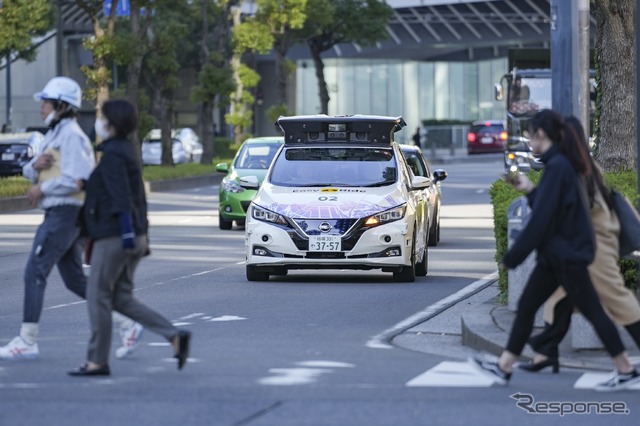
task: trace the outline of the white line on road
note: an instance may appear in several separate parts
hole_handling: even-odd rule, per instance
[[[392,349],[393,346],[387,343],[392,337],[407,329],[420,323],[438,314],[464,299],[469,297],[487,287],[496,280],[498,276],[498,272],[496,271],[469,285],[455,293],[416,313],[379,334],[371,338],[366,344],[367,347],[377,349]]]

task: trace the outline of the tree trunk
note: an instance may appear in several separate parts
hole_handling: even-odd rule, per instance
[[[278,102],[281,105],[287,105],[287,73],[285,64],[287,48],[287,44],[283,37],[276,42],[274,48],[276,56],[275,60],[276,86],[277,90]]]
[[[213,127],[213,102],[208,101],[201,103],[201,122],[202,126],[201,131],[202,136],[203,152],[201,160],[201,164],[211,164],[215,154],[214,136]]]
[[[127,79],[126,96],[135,108],[136,114],[139,118],[138,102],[140,82],[140,78],[144,54],[140,54],[133,59],[127,66]],[[131,10],[130,18],[132,34],[137,34],[138,37],[142,39],[146,39],[146,33],[151,17],[147,17],[145,28],[141,28],[140,21],[140,9],[134,6]],[[140,135],[135,131],[131,138],[137,153],[141,151]]]
[[[314,63],[318,85],[318,91],[321,107],[320,114],[328,114],[328,104],[330,99],[324,73],[324,64],[322,59],[320,50],[314,45],[311,45],[310,48],[311,53]]]
[[[157,110],[160,118],[161,140],[162,149],[161,158],[161,165],[166,166],[170,166],[174,165],[172,151],[172,136],[171,138],[173,108],[171,108],[173,91],[158,89],[156,92],[158,100],[157,105]],[[161,88],[162,84],[159,85]]]
[[[630,170],[636,168],[636,98],[634,30],[635,22],[635,0],[598,0],[593,3],[596,14],[596,47],[597,61],[600,68],[600,77],[598,89],[600,100],[601,115],[599,119],[598,154],[597,158],[604,171]]]

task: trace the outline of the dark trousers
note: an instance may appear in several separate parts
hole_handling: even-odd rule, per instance
[[[554,319],[552,324],[545,324],[544,330],[540,333],[531,337],[528,342],[535,352],[545,355],[550,358],[559,358],[558,347],[567,333],[569,329],[574,306],[566,296],[554,306]],[[640,322],[624,325],[638,347],[640,349]]]
[[[567,293],[569,301],[577,307],[592,325],[610,355],[614,357],[625,351],[616,327],[604,310],[601,305],[588,273],[587,265],[575,264],[564,264],[550,267],[537,264],[532,273],[519,300],[517,314],[505,349],[516,355],[520,355],[532,332],[535,315],[537,311],[556,289],[561,284]]]
[[[79,210],[79,206],[64,205],[50,208],[45,211],[43,223],[38,227],[33,243],[30,255],[25,268],[24,278],[25,290],[23,306],[23,322],[34,323],[39,322],[42,310],[47,279],[54,265],[57,266],[65,286],[71,291],[84,299],[87,281],[83,272],[81,259],[82,253],[81,243],[78,241],[79,229],[76,225]]]

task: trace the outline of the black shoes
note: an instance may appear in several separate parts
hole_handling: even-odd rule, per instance
[[[492,360],[485,357],[475,356],[476,357],[471,357],[467,360],[475,369],[486,377],[490,378],[496,383],[502,385],[506,385],[511,377],[511,373],[506,372],[500,368],[499,364],[496,360]]]
[[[559,371],[559,363],[558,359],[553,358],[549,358],[545,360],[540,362],[535,362],[531,361],[527,363],[519,363],[518,366],[519,369],[529,372],[538,372],[547,367],[552,367],[552,372],[556,375]]]
[[[174,357],[178,359],[178,370],[182,369],[188,358],[191,335],[191,332],[184,330],[180,330],[177,335],[178,341],[178,350]]]
[[[106,365],[93,369],[88,369],[88,364],[84,362],[81,366],[76,369],[68,371],[68,375],[73,376],[110,376],[110,369],[108,365]]]

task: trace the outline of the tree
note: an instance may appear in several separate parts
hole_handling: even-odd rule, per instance
[[[634,41],[636,0],[595,0],[591,3],[594,7],[596,19],[596,62],[599,68],[598,97],[601,114],[597,117],[598,123],[598,149],[597,158],[604,171],[632,170],[636,168],[636,108],[635,47]]]
[[[8,55],[13,55],[20,59],[31,60],[35,59],[36,47],[32,42],[33,37],[42,36],[53,26],[53,16],[50,2],[46,0],[4,0],[0,2],[0,57],[5,57]]]
[[[5,0],[0,2],[0,58],[5,58],[7,71],[11,65],[11,61],[18,58],[30,61],[35,60],[36,48],[32,41],[33,37],[44,35],[53,25],[53,16],[49,2],[45,0]],[[10,129],[11,123],[10,108],[11,96],[10,80],[6,91],[9,102],[9,110],[7,114],[8,119],[6,124]],[[3,125],[3,131],[7,130]]]
[[[154,10],[156,14],[150,29],[152,33],[149,50],[145,63],[149,72],[147,76],[147,87],[151,87],[155,118],[160,125],[162,150],[161,165],[173,165],[171,130],[173,126],[174,103],[175,91],[181,83],[177,76],[178,72],[183,66],[191,48],[187,37],[189,24],[187,7],[189,6],[187,1],[174,1],[162,5]]]
[[[336,45],[342,43],[354,43],[362,45],[371,45],[387,37],[386,25],[394,10],[382,0],[307,0],[307,18],[303,29],[296,31],[296,37],[307,43],[314,62],[318,84],[318,90],[321,106],[321,113],[328,114],[328,104],[330,99],[324,74],[324,65],[321,54]]]
[[[233,54],[231,60],[235,89],[231,96],[231,110],[225,117],[226,121],[234,127],[234,143],[239,145],[242,141],[246,130],[252,125],[253,111],[249,108],[256,101],[250,90],[257,86],[261,77],[252,69],[241,62],[243,56],[246,52],[266,54],[271,50],[274,40],[269,27],[263,23],[250,18],[241,23],[241,9],[237,7],[232,10],[233,20]]]
[[[278,101],[280,105],[286,105],[287,99],[287,77],[294,68],[286,59],[286,54],[295,42],[291,31],[302,28],[307,16],[305,11],[308,0],[257,0],[257,9],[255,20],[258,23],[266,26],[274,38],[274,44],[276,75],[276,84],[278,91]]]
[[[229,35],[230,31],[230,10],[238,4],[239,0],[233,0],[214,2],[207,0],[199,0],[199,5],[195,1],[193,11],[199,15],[194,17],[194,21],[200,20],[200,28],[195,31],[199,33],[200,44],[197,81],[191,92],[191,99],[200,105],[198,112],[198,133],[202,135],[203,153],[200,164],[211,164],[215,153],[214,146],[213,117],[214,106],[222,107],[228,105],[229,99],[227,95],[235,89],[228,57],[230,49]],[[214,24],[210,32],[210,23]]]
[[[115,45],[114,42],[114,37],[116,17],[116,7],[111,7],[108,15],[103,18],[103,10],[104,2],[101,0],[76,0],[76,4],[85,12],[91,21],[93,29],[93,36],[84,38],[83,42],[83,46],[93,54],[93,65],[80,67],[87,77],[88,88],[85,92],[89,99],[95,99],[96,103],[96,115],[101,117],[101,107],[104,102],[109,99],[109,83],[111,82],[112,76],[109,66],[109,61],[113,59]]]

